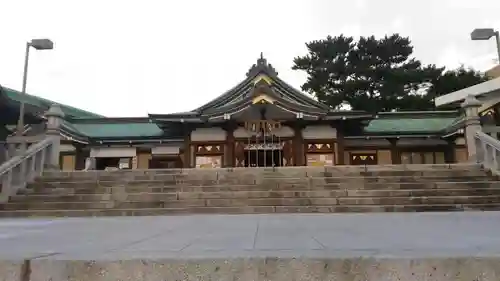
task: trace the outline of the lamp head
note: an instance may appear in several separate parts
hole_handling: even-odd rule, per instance
[[[496,34],[494,29],[490,28],[477,28],[479,29],[474,29],[471,34],[471,39],[474,40],[488,40]]]
[[[38,50],[49,50],[54,48],[54,43],[49,39],[33,39],[29,44],[29,45]]]

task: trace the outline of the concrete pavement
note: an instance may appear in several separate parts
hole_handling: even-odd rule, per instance
[[[41,259],[72,260],[96,260],[220,258],[278,257],[283,258],[299,257],[322,258],[379,257],[389,258],[455,257],[499,257],[500,251],[500,212],[454,212],[450,213],[387,213],[341,214],[225,215],[201,215],[179,216],[83,218],[0,220],[0,260]]]

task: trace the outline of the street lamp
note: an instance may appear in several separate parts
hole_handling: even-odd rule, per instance
[[[22,136],[24,129],[24,114],[25,108],[24,95],[26,95],[26,89],[28,69],[29,54],[30,46],[38,50],[48,50],[53,49],[54,45],[52,41],[48,39],[34,39],[30,41],[32,42],[27,42],[26,47],[25,55],[24,70],[23,76],[22,93],[22,97],[20,102],[20,106],[19,117],[17,127],[17,136]]]
[[[492,37],[495,36],[496,38],[497,48],[499,63],[500,65],[500,38],[499,31],[495,31],[494,29],[490,28],[477,28],[479,29],[474,29],[471,34],[471,39],[474,40],[488,40]]]

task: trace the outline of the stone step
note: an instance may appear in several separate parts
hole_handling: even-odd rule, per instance
[[[355,177],[312,177],[308,179],[314,182],[339,183],[350,182],[348,183],[357,182],[421,182],[445,182],[449,181],[454,182],[462,182],[479,181],[496,180],[496,178],[485,174],[481,175],[469,175],[450,176],[446,175],[436,176],[377,176]]]
[[[174,208],[197,207],[234,207],[257,206],[324,206],[347,205],[429,205],[452,204],[458,205],[465,204],[477,204],[500,203],[500,195],[487,195],[485,196],[437,196],[415,197],[349,197],[327,198],[252,198],[230,199],[200,199],[141,201],[125,201],[121,202],[113,201],[83,202],[45,202],[41,201],[33,202],[15,202],[3,204],[0,209],[5,210],[27,210],[31,209],[44,210],[69,209],[92,209],[121,208],[126,209],[155,208]]]
[[[333,198],[350,196],[351,197],[406,197],[439,196],[466,196],[495,195],[500,194],[500,188],[493,188],[487,187],[474,189],[466,188],[436,189],[416,189],[394,190],[347,190],[343,189],[335,190],[285,190],[263,191],[239,191],[219,192],[215,191],[209,192],[182,192],[150,193],[146,192],[138,193],[76,194],[69,195],[49,194],[40,194],[18,195],[11,197],[10,202],[82,202],[105,201],[123,202],[124,201],[140,201],[144,202],[159,201],[194,199],[233,199],[256,198]]]
[[[492,179],[494,178],[484,174],[482,175],[475,175],[469,176],[465,175],[453,176],[422,176],[418,177],[412,176],[404,176],[394,177],[390,176],[352,177],[333,177],[285,178],[252,179],[248,180],[241,179],[228,181],[224,180],[196,180],[180,181],[161,179],[147,179],[123,180],[109,181],[111,180],[85,180],[59,181],[40,180],[30,185],[37,186],[55,185],[62,186],[85,185],[102,185],[109,186],[109,184],[123,184],[156,183],[166,185],[182,185],[187,186],[191,185],[195,186],[206,185],[229,184],[246,184],[269,183],[279,182],[282,183],[303,183],[316,182],[320,183],[324,182],[329,183],[358,182],[428,182],[451,181],[455,182],[468,181],[483,181]]]
[[[290,184],[283,183],[251,185],[228,185],[206,186],[159,186],[155,183],[151,183],[131,182],[126,185],[116,185],[110,182],[110,186],[104,187],[100,183],[98,187],[85,185],[73,187],[66,185],[66,187],[49,187],[47,186],[27,189],[20,192],[22,194],[97,194],[122,193],[134,193],[147,192],[154,193],[177,192],[212,192],[217,191],[221,192],[236,191],[259,191],[292,190],[395,190],[418,189],[447,189],[466,188],[470,189],[481,188],[496,188],[500,187],[500,181],[478,181],[476,182],[450,182],[428,183],[343,183],[318,184],[314,185],[306,184]]]
[[[470,176],[460,175],[458,176],[423,176],[419,177],[411,176],[392,177],[388,176],[372,177],[332,177],[334,178],[320,177],[286,178],[239,180],[230,181],[220,180],[204,180],[176,181],[157,179],[129,180],[117,180],[113,181],[107,180],[98,181],[94,180],[53,181],[38,181],[31,184],[31,186],[40,186],[55,185],[62,186],[85,185],[99,185],[106,186],[113,185],[140,184],[144,183],[153,184],[184,186],[189,186],[237,184],[241,185],[250,184],[281,183],[340,183],[373,182],[404,182],[446,182],[450,181],[455,182],[460,182],[496,180],[498,178],[485,175],[477,176]]]
[[[266,168],[262,167],[242,168],[229,168],[197,169],[191,168],[185,169],[152,169],[140,170],[142,169],[106,171],[102,170],[78,171],[45,171],[43,175],[50,176],[65,176],[74,175],[81,176],[122,175],[129,175],[172,174],[195,175],[212,174],[241,174],[241,175],[273,172],[283,174],[296,174],[305,175],[306,173],[325,172],[329,172],[364,171],[415,171],[438,170],[480,170],[483,168],[478,164],[461,163],[459,164],[414,164],[404,165],[400,164],[392,165],[370,165],[366,166],[362,165],[354,166],[356,165],[327,166],[321,167],[311,166],[289,167],[284,167]]]
[[[234,207],[201,207],[179,208],[120,209],[68,210],[22,210],[0,211],[0,217],[4,218],[27,217],[81,217],[104,216],[144,216],[167,215],[209,214],[255,214],[278,213],[350,213],[373,212],[424,212],[455,211],[474,210],[479,211],[496,210],[500,210],[500,203],[491,203],[487,204],[466,204],[460,205],[452,204],[430,205],[358,205],[328,206],[256,206]]]
[[[223,180],[232,181],[239,180],[291,178],[317,177],[368,176],[458,176],[462,175],[475,176],[480,176],[486,173],[480,169],[470,169],[464,168],[456,169],[442,168],[444,169],[426,170],[383,170],[365,171],[361,169],[355,170],[345,169],[333,170],[329,172],[310,172],[306,169],[298,173],[257,173],[245,172],[247,173],[229,172],[225,173],[200,171],[187,174],[143,173],[131,171],[124,171],[103,173],[89,172],[71,172],[55,174],[46,174],[38,181],[57,181],[61,182],[65,181],[86,180],[116,180],[120,181],[160,179],[160,180],[183,181]]]

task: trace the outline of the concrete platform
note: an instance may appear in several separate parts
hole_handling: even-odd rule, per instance
[[[104,261],[142,259],[220,259],[277,257],[282,258],[354,258],[359,257],[382,258],[419,258],[500,257],[500,212],[462,212],[458,213],[392,213],[344,214],[229,215],[201,215],[179,216],[85,218],[73,218],[42,220],[26,219],[0,219],[0,260],[11,261],[28,259],[73,260],[100,260]]]

